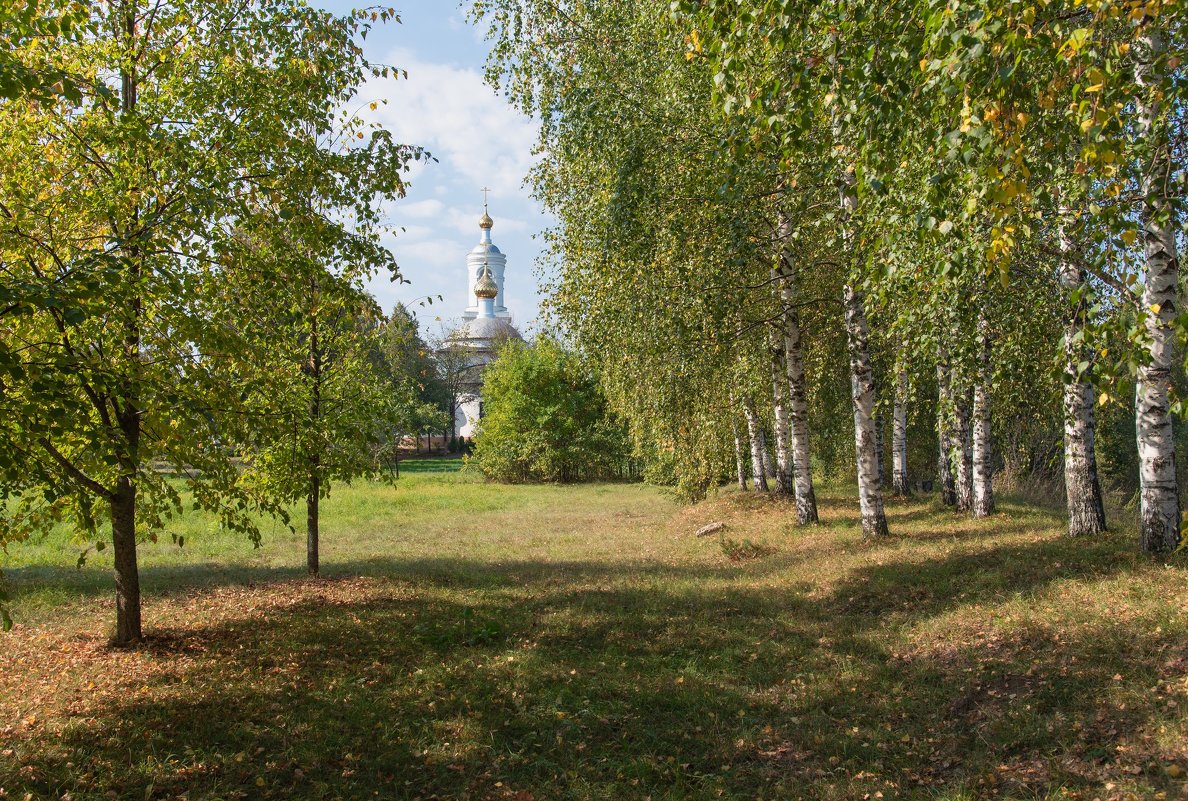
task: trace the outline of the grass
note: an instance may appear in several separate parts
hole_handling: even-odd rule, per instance
[[[150,642],[135,651],[112,651],[104,645],[110,615],[105,555],[93,555],[81,572],[58,537],[12,549],[3,567],[14,591],[18,627],[0,643],[0,795],[40,798],[531,799],[1100,799],[1188,797],[1188,588],[1182,564],[1163,565],[1135,554],[1131,532],[1074,543],[1051,512],[1009,502],[989,521],[962,520],[924,499],[889,506],[894,539],[873,546],[860,543],[856,506],[842,491],[823,494],[823,525],[797,530],[787,504],[734,492],[692,507],[678,507],[653,489],[632,485],[502,487],[482,483],[465,473],[409,472],[395,489],[363,484],[337,490],[325,506],[323,580],[301,578],[302,539],[275,529],[258,552],[218,533],[199,518],[186,520],[186,549],[157,544],[143,554]],[[721,537],[695,538],[692,532],[714,519],[728,523]]]

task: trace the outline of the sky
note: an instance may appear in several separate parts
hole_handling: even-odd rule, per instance
[[[534,328],[540,299],[536,274],[540,242],[533,237],[550,223],[524,184],[537,134],[536,124],[513,108],[482,77],[489,46],[480,30],[470,24],[455,0],[404,0],[394,4],[402,23],[376,24],[363,43],[366,58],[408,71],[408,78],[370,79],[357,98],[366,115],[393,132],[396,141],[426,147],[436,160],[413,167],[407,197],[385,207],[389,224],[396,227],[396,235],[387,241],[408,284],[393,283],[385,276],[374,278],[368,287],[387,311],[399,300],[415,310],[425,333],[432,335],[445,323],[457,319],[473,299],[467,297],[466,255],[480,239],[478,222],[483,210],[483,188],[488,186],[493,241],[508,257],[505,279],[506,303],[517,326],[526,333]],[[314,4],[343,14],[362,3],[322,0]],[[381,102],[374,112],[367,108],[371,101]]]

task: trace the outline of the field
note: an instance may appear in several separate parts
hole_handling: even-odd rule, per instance
[[[0,797],[53,799],[605,799],[1184,798],[1188,761],[1188,590],[1183,561],[1166,565],[1136,555],[1132,533],[1123,529],[1098,541],[1068,541],[1057,514],[1007,501],[989,522],[961,520],[928,499],[891,504],[894,539],[863,546],[849,490],[825,491],[822,526],[797,530],[781,502],[729,492],[696,506],[680,507],[652,488],[634,485],[505,487],[425,465],[404,473],[396,488],[365,484],[338,488],[325,504],[323,579],[304,578],[303,537],[271,524],[259,550],[194,516],[178,523],[186,546],[146,545],[142,555],[147,645],[117,652],[105,646],[111,615],[108,553],[91,553],[83,569],[61,533],[11,549],[0,563],[15,598],[16,629],[0,639]],[[694,530],[715,519],[728,523],[721,537],[696,538]]]

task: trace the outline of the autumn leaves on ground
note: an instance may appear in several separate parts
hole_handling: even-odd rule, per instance
[[[148,643],[130,651],[105,646],[110,614],[104,554],[92,554],[81,572],[72,566],[77,552],[53,540],[11,548],[3,567],[16,596],[17,627],[0,642],[0,796],[11,798],[459,798],[490,799],[877,798],[1183,798],[1188,760],[1188,594],[1182,566],[1137,556],[1125,530],[1094,541],[1069,541],[1058,515],[1006,501],[989,521],[960,520],[928,498],[890,505],[896,538],[863,545],[851,492],[823,493],[823,525],[798,530],[781,501],[732,493],[685,508],[642,485],[497,487],[461,473],[406,475],[395,489],[365,484],[338,490],[326,505],[324,580],[301,579],[301,541],[278,528],[258,552],[191,519],[184,551],[162,543],[144,554]],[[718,536],[697,538],[694,531],[715,519],[728,524]]]

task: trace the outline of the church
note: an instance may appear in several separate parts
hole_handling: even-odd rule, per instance
[[[522,336],[512,323],[510,313],[505,305],[504,283],[507,258],[492,241],[493,221],[484,202],[484,212],[480,220],[481,240],[467,255],[468,295],[473,302],[463,312],[461,325],[446,339],[448,346],[462,349],[467,355],[464,377],[460,383],[455,414],[455,429],[458,436],[468,438],[475,435],[478,421],[482,416],[482,373],[500,346],[509,339],[522,340]]]

